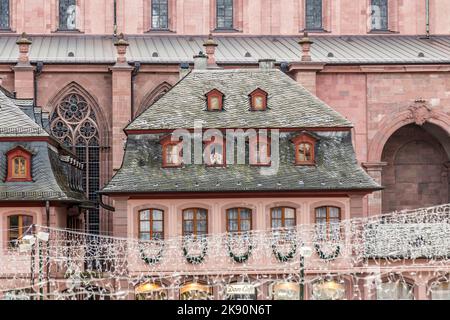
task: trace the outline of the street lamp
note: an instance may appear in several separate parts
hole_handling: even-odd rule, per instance
[[[305,278],[305,258],[308,258],[312,256],[312,248],[307,246],[302,246],[299,251],[300,257],[300,300],[304,300],[304,296]]]

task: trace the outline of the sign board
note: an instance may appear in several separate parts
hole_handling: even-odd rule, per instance
[[[251,284],[231,284],[226,287],[226,294],[229,295],[254,295],[256,290],[255,291],[255,286]]]

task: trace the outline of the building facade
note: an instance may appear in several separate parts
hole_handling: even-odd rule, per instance
[[[208,56],[208,63],[227,70],[257,68],[260,59],[275,59],[275,67],[302,86],[353,124],[350,136],[358,164],[382,189],[365,195],[319,198],[315,192],[298,202],[287,204],[284,199],[273,200],[280,206],[302,207],[296,213],[296,223],[309,223],[316,207],[336,207],[345,218],[368,217],[386,212],[432,206],[450,202],[450,97],[450,29],[449,4],[444,1],[350,0],[119,0],[0,0],[0,85],[16,99],[28,100],[48,114],[48,133],[73,152],[84,166],[83,189],[91,201],[98,201],[98,193],[122,167],[127,136],[125,128],[176,85],[194,66],[193,56],[204,50]],[[104,195],[101,200],[105,205],[90,209],[85,223],[89,232],[127,236],[138,232],[132,227],[133,217],[128,215],[129,223],[117,223],[117,215],[107,209],[126,212],[127,198],[110,198]],[[272,204],[249,197],[237,200],[233,207],[243,207],[268,213]],[[185,199],[167,198],[160,204],[173,214],[184,209]],[[230,209],[223,199],[214,204],[205,197],[197,202],[217,213]],[[268,228],[270,218],[258,216],[252,223],[255,228]],[[135,199],[132,207],[139,211],[149,206],[145,199]],[[218,221],[210,227],[214,232],[225,231],[223,222]],[[182,234],[179,223],[168,226],[171,234]]]

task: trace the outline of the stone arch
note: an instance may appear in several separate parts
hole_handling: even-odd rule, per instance
[[[431,133],[423,126],[415,124],[409,124],[400,128],[391,135],[384,146],[381,157],[381,161],[387,165],[383,167],[381,175],[381,183],[385,188],[382,192],[382,206],[383,212],[391,212],[406,209],[412,209],[437,205],[448,202],[449,196],[448,164],[449,158],[443,144]]]
[[[109,124],[98,104],[96,99],[84,88],[79,84],[75,82],[70,82],[50,100],[51,112],[49,123],[50,131],[53,136],[76,154],[85,167],[84,188],[87,195],[90,200],[96,202],[100,187],[109,177],[109,154],[105,152],[110,144],[108,130]],[[85,220],[86,222],[86,228],[89,232],[96,233],[101,233],[102,225],[107,220],[103,220],[100,216],[106,214],[103,210],[95,209],[91,209],[86,212]]]
[[[167,82],[162,82],[164,83],[159,84],[154,90],[149,93],[143,98],[142,102],[139,107],[136,111],[135,113],[135,117],[137,117],[145,111],[145,110],[156,102],[172,88],[172,85]]]

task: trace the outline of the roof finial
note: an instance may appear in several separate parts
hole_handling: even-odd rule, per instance
[[[302,48],[302,52],[301,61],[306,62],[312,61],[310,52],[311,46],[313,43],[313,41],[309,38],[308,34],[305,30],[303,38],[299,41],[299,43]]]

